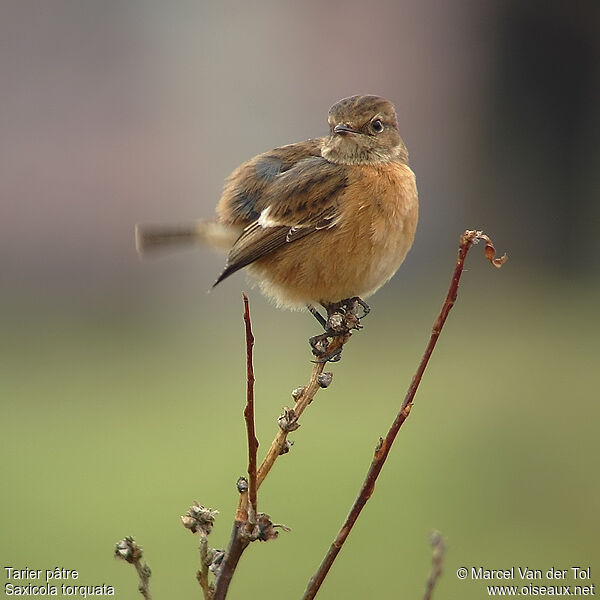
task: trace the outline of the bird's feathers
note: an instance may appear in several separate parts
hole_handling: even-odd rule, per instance
[[[262,209],[257,218],[246,227],[230,251],[225,268],[214,285],[216,285],[231,274],[255,261],[272,253],[285,244],[289,244],[316,231],[335,226],[340,196],[347,184],[347,176],[343,167],[329,163],[321,157],[309,157],[302,159],[290,168],[273,177],[255,207]]]

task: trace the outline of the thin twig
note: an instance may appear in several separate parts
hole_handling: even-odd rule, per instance
[[[297,397],[293,409],[295,417],[298,419],[307,407],[313,400],[321,385],[318,380],[324,369],[326,363],[315,363],[309,380],[306,386],[302,388]],[[269,449],[258,470],[258,485],[262,484],[277,459],[282,453],[289,432],[281,428],[277,433]],[[340,340],[334,339],[326,351],[330,353],[336,350],[341,345]]]
[[[253,366],[253,353],[254,337],[252,331],[248,299],[247,295],[243,292],[245,333],[246,341],[247,369],[247,400],[244,414],[247,430],[248,452],[248,473],[249,477],[248,490],[249,509],[246,529],[248,533],[252,532],[256,525],[257,503],[257,452],[259,444],[255,432],[254,403],[254,386],[255,380]]]
[[[115,557],[134,565],[139,579],[138,590],[146,600],[151,600],[151,596],[149,583],[151,571],[147,563],[142,561],[143,553],[142,549],[135,541],[133,537],[128,536],[116,543],[115,552]]]
[[[460,238],[460,243],[457,261],[448,292],[439,314],[435,321],[430,338],[421,361],[409,387],[403,402],[385,438],[379,440],[371,463],[360,491],[345,521],[316,572],[310,580],[302,600],[310,600],[314,598],[359,516],[366,503],[374,491],[375,483],[381,471],[400,428],[408,417],[412,406],[417,389],[448,315],[457,298],[459,282],[463,271],[465,258],[472,245],[480,240],[486,241],[485,254],[486,258],[496,267],[500,267],[506,259],[506,255],[496,259],[495,250],[490,239],[480,231],[467,230]]]
[[[199,546],[201,566],[197,573],[197,579],[202,589],[204,598],[206,600],[211,600],[212,596],[212,588],[209,582],[209,566],[210,562],[208,559],[208,543],[207,536],[201,533],[200,538],[200,544]]]
[[[422,600],[431,600],[434,588],[442,573],[442,567],[445,550],[445,544],[442,534],[438,531],[433,531],[430,535],[430,540],[432,547],[432,567],[426,585],[426,590]]]
[[[253,368],[253,351],[254,339],[252,331],[248,297],[243,292],[245,334],[246,344],[247,384],[247,398],[244,413],[247,433],[248,453],[248,490],[240,493],[240,498],[227,551],[219,570],[214,589],[213,600],[222,600],[226,597],[230,583],[242,554],[252,539],[252,535],[256,526],[257,508],[257,457],[258,441],[255,434],[254,407],[254,386],[255,380]]]
[[[151,595],[149,585],[149,581],[151,572],[147,564],[143,563],[140,561],[135,561],[134,565],[139,578],[139,585],[138,589],[144,598],[146,600],[151,600]]]
[[[190,507],[185,515],[181,516],[182,525],[193,534],[199,533],[200,537],[199,551],[200,553],[200,568],[196,573],[196,577],[202,589],[205,600],[211,600],[213,587],[209,580],[209,571],[212,564],[216,557],[216,551],[208,547],[208,542],[207,538],[213,529],[215,518],[219,512],[206,507],[195,501],[191,507]]]

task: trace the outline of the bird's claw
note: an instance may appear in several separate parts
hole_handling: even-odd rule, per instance
[[[368,304],[358,297],[353,297],[334,304],[326,305],[327,315],[327,320],[312,306],[308,306],[310,311],[324,328],[325,332],[310,338],[309,342],[313,353],[316,357],[315,363],[338,362],[341,358],[343,345],[353,330],[361,329],[360,319],[367,315],[370,311]],[[337,337],[344,337],[341,343],[333,350],[329,350],[330,341]],[[363,314],[359,316],[359,308],[362,308]]]
[[[325,333],[314,336],[309,339],[313,354],[317,359],[311,362],[318,363],[337,362],[341,359],[342,347],[341,345],[332,351],[328,351],[329,343],[329,338],[337,337],[345,334],[331,331],[326,331]]]

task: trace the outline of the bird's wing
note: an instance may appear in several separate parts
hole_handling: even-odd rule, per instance
[[[233,246],[229,254],[226,266],[214,285],[238,270],[286,245],[298,240],[316,231],[335,226],[338,213],[339,198],[347,185],[347,175],[345,166],[333,164],[320,157],[312,157],[300,161],[293,167],[277,176],[266,189],[261,200],[262,209],[257,219],[247,226]]]
[[[261,154],[242,164],[227,178],[222,196],[217,208],[218,219],[225,223],[246,226],[258,218],[261,212],[265,207],[265,195],[269,188],[279,176],[293,168],[301,161],[308,158],[321,156],[322,137],[280,147]]]

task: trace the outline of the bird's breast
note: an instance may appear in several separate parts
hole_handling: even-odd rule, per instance
[[[251,265],[250,270],[257,277],[264,292],[282,305],[295,306],[320,303],[329,304],[355,296],[368,297],[391,278],[403,261],[412,244],[417,223],[418,205],[414,174],[406,165],[395,163],[387,165],[354,165],[345,169],[349,180],[337,199],[337,214],[331,227],[324,228],[282,247]]]
[[[418,218],[418,198],[414,174],[407,165],[399,163],[357,166],[352,169],[352,177],[342,202],[340,223],[340,235],[346,238],[348,246],[352,247],[357,267],[363,282],[361,293],[365,295],[372,293],[387,281],[396,271],[403,261],[413,242]]]

